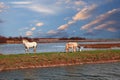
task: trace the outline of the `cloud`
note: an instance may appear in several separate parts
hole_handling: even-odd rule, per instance
[[[0,2],[0,9],[3,9],[5,7],[3,2]]]
[[[26,36],[32,36],[33,34],[33,32],[31,31],[27,31],[26,34]]]
[[[4,11],[9,7],[5,5],[4,2],[0,2],[0,13]]]
[[[68,28],[70,26],[67,24],[63,24],[65,25],[60,25],[62,26],[58,27],[58,30],[64,30]]]
[[[108,18],[113,14],[118,13],[116,12],[120,12],[120,9],[114,9],[112,10],[111,10],[107,12],[106,13],[99,16],[94,20],[87,24],[81,27],[81,30],[87,30],[94,26],[94,25],[98,25],[96,24],[100,23]]]
[[[40,22],[36,23],[36,27],[37,25],[39,27],[44,25],[44,23]]]
[[[89,18],[91,16],[91,12],[95,9],[96,9],[97,6],[94,4],[90,6],[86,6],[82,9],[76,14],[71,18],[73,19],[69,21],[65,24],[58,27],[58,30],[64,30],[68,28],[69,28],[69,26],[75,23],[80,20],[84,20]]]
[[[18,8],[25,8],[32,11],[40,13],[51,14],[55,14],[59,9],[60,8],[54,5],[44,4],[40,1],[14,1],[9,3],[13,5],[13,7]]]
[[[45,13],[54,14],[55,13],[54,10],[48,7],[40,5],[36,4],[38,5],[34,4],[33,5],[27,6],[25,7],[31,10],[36,12]]]
[[[31,28],[31,32],[32,31],[36,30],[36,27],[32,27],[34,28]]]
[[[22,5],[31,4],[33,2],[27,1],[16,1],[12,2],[9,3],[17,5]]]
[[[4,11],[9,7],[5,5],[4,2],[0,2],[0,13],[4,12]],[[4,22],[1,18],[0,21],[0,23],[3,23]]]
[[[73,18],[74,21],[83,20],[87,19],[91,16],[91,12],[95,9],[96,9],[97,5],[94,4],[90,6],[87,6],[78,12]]]
[[[77,0],[79,1],[75,1],[74,4],[78,6],[87,4],[83,1]]]
[[[97,26],[93,28],[97,30],[104,29],[105,29],[113,24],[117,23],[114,21],[108,21],[103,24],[97,25],[99,26]]]
[[[25,28],[20,28],[19,31],[24,31],[29,29],[29,27],[23,27]]]
[[[47,32],[47,34],[52,35],[58,33],[56,31],[52,30],[51,30]]]
[[[111,27],[106,29],[111,32],[116,32],[118,30],[115,28]]]
[[[48,31],[45,37],[49,38],[47,37],[52,38],[59,38],[62,37],[60,38],[64,37],[68,37],[69,36],[66,31],[58,30],[54,31],[56,30],[51,30],[49,31]]]

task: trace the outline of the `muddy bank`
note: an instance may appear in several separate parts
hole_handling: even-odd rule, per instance
[[[103,61],[90,62],[92,61],[88,62],[90,61],[86,62],[73,61],[69,62],[59,62],[55,64],[37,64],[24,66],[14,67],[1,67],[0,70],[1,71],[16,70],[21,69],[27,69],[40,68],[51,67],[64,66],[78,65],[89,64],[96,64],[109,63],[116,62],[120,62],[120,60],[109,60],[105,61],[101,60]]]

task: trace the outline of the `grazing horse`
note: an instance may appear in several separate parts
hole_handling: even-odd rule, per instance
[[[24,39],[22,41],[25,47],[25,51],[26,53],[29,52],[29,48],[33,48],[34,50],[34,54],[36,52],[37,44],[36,42],[29,42],[28,40]]]
[[[76,42],[68,42],[67,44],[66,42],[66,47],[65,48],[66,52],[69,52],[70,47],[72,50],[72,52],[76,52],[77,51],[78,43]]]

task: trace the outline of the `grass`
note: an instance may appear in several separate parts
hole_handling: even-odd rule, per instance
[[[39,66],[41,67],[44,66],[50,66],[55,65],[66,64],[64,65],[69,64],[74,64],[79,63],[77,64],[92,62],[96,62],[103,61],[101,62],[105,61],[116,60],[120,61],[120,50],[97,50],[93,51],[85,51],[72,53],[70,52],[71,53],[57,52],[50,52],[42,53],[32,54],[34,53],[26,54],[16,54],[4,55],[0,55],[0,70],[14,69],[25,68],[25,67],[28,68]]]

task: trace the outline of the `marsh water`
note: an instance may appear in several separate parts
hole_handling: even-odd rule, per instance
[[[37,47],[37,53],[48,52],[65,52],[65,44],[67,43],[63,42],[65,43],[39,43]],[[0,44],[0,53],[5,54],[24,54],[25,52],[25,50],[23,49],[25,49],[23,44]],[[94,44],[98,43],[96,44],[103,43],[109,43],[107,44],[112,43],[120,43],[120,42],[79,42],[79,44]],[[85,48],[82,50],[94,50],[96,49],[89,48]],[[32,53],[33,53],[33,49],[31,48],[29,52]],[[115,49],[117,49],[116,47]]]
[[[18,70],[6,71],[0,72],[0,80],[120,80],[120,62],[115,62],[117,63],[112,63],[96,64],[88,64],[80,65],[68,66],[54,67],[44,68],[28,69]]]
[[[65,43],[39,43],[37,47],[37,51],[36,49],[37,53],[46,52],[64,52],[65,50],[64,51],[65,45],[64,47]],[[23,44],[0,44],[0,53],[7,54],[24,54],[25,52],[25,50],[23,49],[25,49]],[[33,48],[32,48],[28,51],[31,53],[33,53]]]

